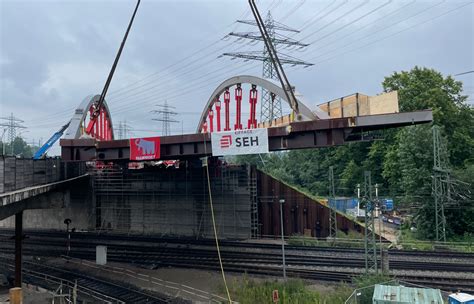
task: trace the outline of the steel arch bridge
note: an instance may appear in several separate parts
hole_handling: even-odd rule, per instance
[[[293,112],[293,116],[296,121],[306,121],[322,119],[329,119],[328,114],[316,107],[314,112],[306,105],[303,96],[295,92],[297,97],[296,104],[292,104],[288,99],[283,89],[278,85],[272,81],[259,77],[248,75],[237,75],[229,78],[222,82],[212,93],[204,107],[202,112],[196,129],[196,133],[207,132],[237,130],[256,128],[261,126],[257,120],[256,109],[256,105],[258,101],[258,92],[263,89],[267,90],[273,98],[279,97],[288,104]],[[100,95],[88,95],[81,103],[72,116],[69,127],[65,133],[64,139],[76,139],[93,138],[100,141],[114,140],[113,126],[110,112],[107,104],[104,100],[97,122],[90,132],[87,132],[90,123],[90,118],[95,109],[96,102],[100,99]],[[249,98],[249,104],[250,116],[247,121],[247,125],[242,123],[243,93],[243,85],[250,85]],[[235,121],[232,123],[231,112],[232,102],[231,100],[232,90],[235,103],[234,111]],[[221,123],[221,100],[223,100],[224,106],[224,123],[222,127]]]
[[[90,118],[95,109],[96,102],[100,99],[100,95],[88,95],[81,103],[74,113],[70,121],[70,125],[65,133],[64,139],[71,139],[92,138],[105,141],[114,139],[113,127],[111,115],[105,99],[100,109],[99,116],[97,117],[97,121],[91,131],[87,133],[88,127],[91,122]]]
[[[302,94],[294,93],[297,97],[296,104],[292,104],[288,99],[283,89],[272,81],[259,77],[247,75],[240,75],[231,77],[222,82],[213,92],[207,102],[202,112],[196,131],[196,133],[205,132],[240,130],[245,128],[242,122],[242,101],[243,93],[242,85],[247,84],[251,86],[249,93],[249,104],[250,114],[246,125],[247,129],[256,128],[259,126],[256,117],[256,105],[258,101],[258,88],[264,89],[268,91],[273,100],[278,96],[287,103],[293,112],[296,121],[304,121],[322,119],[329,119],[328,115],[317,107],[314,112],[305,104]],[[235,87],[234,91],[235,109],[235,124],[231,123],[230,113],[231,109],[231,87]],[[221,100],[224,100],[224,127],[221,129]],[[216,128],[214,128],[214,119],[216,123]],[[214,115],[214,108],[216,113]]]
[[[196,129],[196,133],[160,137],[160,160],[173,160],[208,156],[212,155],[211,136],[212,132],[239,130],[258,128],[268,128],[269,151],[279,151],[308,148],[317,148],[340,145],[350,142],[372,140],[371,132],[391,128],[396,128],[416,124],[428,123],[432,121],[432,110],[398,113],[398,100],[396,100],[396,108],[380,108],[385,97],[375,96],[378,101],[375,113],[368,112],[369,95],[364,97],[359,105],[358,93],[341,98],[310,108],[301,94],[295,92],[296,100],[293,104],[287,99],[284,89],[271,81],[250,75],[238,75],[225,80],[215,88],[203,108]],[[110,112],[105,100],[100,111],[93,129],[90,118],[101,95],[91,96],[85,98],[73,115],[65,136],[60,142],[62,159],[66,161],[110,161],[130,159],[130,140],[114,140],[113,126]],[[264,89],[269,91],[273,98],[279,97],[287,103],[293,113],[270,122],[257,122],[256,115],[258,92]],[[243,122],[242,111],[244,97],[248,97],[249,116]],[[344,98],[352,98],[352,108],[344,108]],[[223,122],[221,125],[221,108],[223,112]],[[243,90],[249,87],[248,94]],[[231,107],[234,111],[231,119]],[[223,109],[220,102],[224,102]]]

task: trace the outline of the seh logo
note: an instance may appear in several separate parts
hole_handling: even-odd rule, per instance
[[[221,148],[229,148],[232,144],[232,136],[230,135],[224,135],[226,136],[222,136],[222,138],[220,140],[220,144]]]
[[[246,136],[248,137],[238,137],[235,139],[236,145],[236,147],[245,147],[258,146],[259,144],[258,136],[252,137]]]

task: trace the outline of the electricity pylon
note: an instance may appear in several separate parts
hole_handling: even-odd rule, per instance
[[[446,242],[446,220],[444,210],[445,201],[450,197],[449,176],[450,174],[447,168],[447,163],[446,165],[447,158],[445,146],[442,144],[441,139],[440,131],[438,126],[433,126],[432,130],[433,134],[433,150],[434,162],[433,171],[432,194],[434,196],[435,210],[435,234],[437,242]]]
[[[128,125],[126,120],[122,121],[119,121],[119,124],[117,129],[118,135],[118,139],[127,139],[131,130],[131,127]]]
[[[153,113],[154,113],[158,114],[158,118],[153,118],[153,120],[162,122],[162,136],[166,136],[170,135],[170,123],[177,123],[180,121],[171,118],[176,115],[179,114],[172,109],[176,109],[176,107],[168,105],[167,101],[165,101],[164,104],[157,104],[156,106],[160,107],[160,109],[151,111]]]
[[[441,135],[439,126],[433,126],[432,130],[433,138],[433,156],[434,160],[432,182],[432,194],[434,198],[435,210],[435,236],[437,242],[446,242],[446,223],[445,209],[454,207],[461,208],[463,202],[471,200],[471,194],[469,190],[469,184],[459,180],[452,176],[451,173],[446,142]]]
[[[362,205],[365,211],[365,234],[364,238],[365,260],[365,269],[366,273],[378,273],[377,260],[377,246],[375,238],[375,230],[374,219],[375,203],[372,197],[371,171],[364,171],[364,180],[363,195],[361,199],[360,205]],[[357,192],[360,193],[360,188]]]
[[[14,141],[17,136],[17,130],[19,129],[23,129],[27,128],[21,124],[25,122],[24,121],[16,117],[15,117],[12,112],[11,115],[6,117],[0,117],[0,120],[4,120],[8,121],[4,123],[0,123],[0,127],[6,127],[8,131],[8,139],[10,143],[11,149],[11,154],[14,155]],[[3,141],[3,145],[5,144]]]
[[[269,10],[266,19],[264,23],[271,40],[276,49],[279,46],[285,46],[288,48],[303,48],[309,45],[293,39],[277,32],[280,31],[299,33],[300,32],[274,20]],[[253,52],[242,52],[224,53],[223,55],[235,58],[241,58],[247,60],[257,60],[263,62],[263,70],[262,77],[268,79],[279,80],[268,50],[265,45],[262,55],[261,51]],[[270,121],[282,116],[282,112],[281,99],[263,88],[261,100],[260,122]],[[278,51],[281,64],[300,65],[306,67],[314,65],[288,55],[282,54]],[[248,39],[255,41],[263,41],[264,39],[260,33],[246,32],[238,32],[240,33],[230,32],[229,36],[239,37],[239,40]],[[249,20],[239,20],[236,22],[257,26],[256,22]]]

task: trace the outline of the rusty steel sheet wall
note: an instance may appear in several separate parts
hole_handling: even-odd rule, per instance
[[[306,229],[314,237],[327,237],[329,234],[329,208],[316,200],[277,180],[261,171],[257,171],[258,199],[259,206],[258,210],[259,220],[259,234],[262,236],[277,236],[281,235],[280,224],[280,211],[279,200],[284,199],[283,211],[284,233],[285,236],[297,235],[303,235]],[[337,218],[338,229],[344,232],[353,231],[363,233],[364,227],[358,223],[338,213]]]

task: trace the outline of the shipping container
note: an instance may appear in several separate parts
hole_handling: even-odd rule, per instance
[[[341,197],[339,198],[329,198],[328,201],[330,207],[344,213],[346,213],[347,209],[351,209],[356,208],[358,204],[358,200],[355,198],[345,198]]]
[[[392,211],[394,207],[394,204],[393,199],[387,198],[388,199],[383,199],[382,208],[385,211]]]

